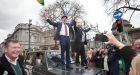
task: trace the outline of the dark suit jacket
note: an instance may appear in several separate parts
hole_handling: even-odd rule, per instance
[[[108,55],[108,61],[109,69],[112,74],[113,75],[119,75],[120,70],[119,67],[119,63],[118,62],[120,58],[120,56],[124,58],[125,63],[126,75],[128,75],[130,66],[131,66],[131,62],[132,60],[136,55],[136,51],[131,48],[132,47],[126,46],[124,47],[120,50],[116,50],[115,55],[114,54],[113,58],[109,59],[112,55]]]
[[[85,44],[87,44],[86,35],[86,31],[87,33],[90,29],[91,28],[85,29],[87,30],[81,29],[75,26],[74,28],[75,32],[75,37],[74,35],[75,41],[73,41],[77,44],[81,43],[82,41],[83,32],[82,34],[83,31],[85,34],[84,38],[85,37],[84,45]]]
[[[6,58],[4,53],[0,59],[0,75],[3,75],[4,71],[7,71],[8,73],[8,75],[16,75],[13,70],[10,64]],[[23,60],[19,59],[22,57],[20,55],[19,58],[17,61],[19,64],[23,73],[23,75],[25,75],[25,73],[24,69],[22,65],[23,65],[23,61],[22,63]]]
[[[60,22],[53,22],[49,19],[47,19],[47,21],[49,24],[55,26],[53,27],[57,27],[57,29],[55,35],[54,40],[59,40],[60,36],[61,26],[62,28],[62,23]],[[67,24],[69,28],[70,29],[68,30],[72,30],[72,26],[77,23],[73,20],[72,19],[71,23],[67,23]],[[70,31],[70,32],[71,32],[72,31]],[[70,34],[70,36],[71,36],[71,35]]]

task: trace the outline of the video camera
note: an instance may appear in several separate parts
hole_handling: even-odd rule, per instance
[[[104,42],[108,42],[108,37],[102,33],[100,34],[96,34],[95,37],[95,41]],[[116,49],[114,50],[118,49],[115,45],[111,44],[106,44],[105,46],[106,50],[107,48],[109,52],[109,50],[113,50]]]
[[[108,40],[107,36],[102,33],[100,34],[96,34],[95,37],[95,41],[106,42],[108,42]]]

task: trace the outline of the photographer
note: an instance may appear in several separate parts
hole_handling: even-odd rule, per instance
[[[131,64],[131,62],[134,56],[135,57],[136,56],[136,52],[128,46],[126,46],[122,43],[117,40],[114,36],[115,35],[110,34],[106,34],[106,35],[108,39],[108,43],[111,44],[115,45],[118,49],[116,49],[115,54],[113,59],[110,59],[112,60],[108,62],[109,64],[108,63],[109,67],[110,75],[128,75],[130,66]]]

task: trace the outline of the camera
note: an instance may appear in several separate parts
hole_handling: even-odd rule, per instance
[[[102,33],[100,34],[96,34],[95,37],[95,41],[108,42],[108,40],[107,36]]]

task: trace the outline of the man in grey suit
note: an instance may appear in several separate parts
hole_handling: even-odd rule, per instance
[[[60,41],[61,51],[61,56],[62,66],[63,64],[62,69],[65,69],[65,65],[64,67],[65,61],[65,57],[66,59],[66,68],[69,69],[73,69],[70,65],[70,31],[69,31],[71,27],[75,24],[76,24],[74,19],[73,21],[72,19],[71,23],[67,23],[67,18],[69,17],[65,16],[62,16],[61,18],[61,22],[53,22],[49,19],[47,19],[47,21],[49,24],[55,26],[53,27],[57,27],[56,33],[54,38],[55,40],[59,40]],[[64,56],[65,52],[66,50],[66,57]]]

